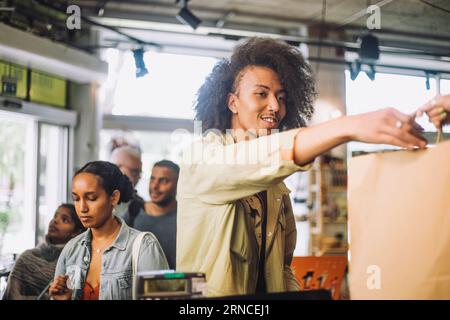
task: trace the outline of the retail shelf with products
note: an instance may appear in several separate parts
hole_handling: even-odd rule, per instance
[[[347,172],[345,160],[326,155],[322,155],[316,159],[309,173],[309,177],[308,196],[307,200],[309,211],[308,216],[310,224],[310,253],[313,255],[346,255],[348,247],[347,242]]]

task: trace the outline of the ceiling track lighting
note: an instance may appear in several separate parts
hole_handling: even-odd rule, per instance
[[[352,81],[355,81],[362,69],[362,65],[365,65],[367,67],[364,71],[370,80],[374,81],[376,76],[376,72],[375,67],[376,63],[379,59],[380,54],[378,38],[373,35],[369,33],[361,38],[360,37],[360,41],[359,58],[352,63],[349,63],[348,68],[349,66],[350,76]]]
[[[379,43],[378,38],[373,35],[369,33],[361,38],[360,41],[360,46],[359,55],[361,62],[369,64],[373,64],[377,61],[378,61],[380,54]]]
[[[104,15],[106,5],[109,0],[104,0],[100,2],[96,9],[97,13],[98,16],[101,17]]]
[[[352,63],[349,63],[349,67],[350,75],[352,81],[355,81],[359,74],[361,70],[361,64],[358,60]]]
[[[182,7],[176,16],[176,17],[180,22],[186,25],[188,25],[194,30],[196,30],[199,25],[200,25],[202,21],[191,12],[187,6],[188,0],[176,0],[176,4]]]
[[[365,72],[368,77],[371,81],[374,81],[375,79],[376,74],[375,67],[373,64],[370,64],[369,66],[368,64],[369,70],[365,70]]]
[[[136,72],[136,78],[142,77],[149,73],[145,65],[145,63],[143,57],[144,53],[144,49],[142,48],[137,49],[133,50],[134,60],[135,58]]]
[[[431,77],[435,77],[438,72],[434,71],[425,71],[425,83],[426,89],[428,92],[431,88],[430,79]]]

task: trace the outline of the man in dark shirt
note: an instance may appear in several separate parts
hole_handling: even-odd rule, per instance
[[[151,201],[145,202],[144,208],[139,211],[136,216],[127,212],[125,216],[125,222],[130,226],[141,231],[150,231],[157,237],[165,254],[171,269],[175,269],[176,253],[176,215],[177,211],[176,190],[179,172],[179,166],[173,162],[168,160],[163,160],[154,164],[149,185],[149,190]]]

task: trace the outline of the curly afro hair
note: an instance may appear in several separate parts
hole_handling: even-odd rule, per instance
[[[270,68],[279,76],[281,84],[286,92],[286,116],[280,124],[279,129],[284,130],[306,126],[313,113],[313,102],[316,96],[316,90],[311,68],[297,48],[279,40],[268,38],[250,38],[235,48],[230,59],[224,59],[218,62],[197,93],[197,98],[194,106],[196,114],[196,120],[202,121],[202,130],[217,129],[224,133],[231,125],[231,112],[228,108],[227,101],[229,93],[234,93],[238,85],[241,76],[240,72],[248,66],[261,66]]]

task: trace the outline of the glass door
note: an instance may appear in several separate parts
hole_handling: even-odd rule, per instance
[[[67,199],[66,185],[67,181],[68,147],[68,127],[43,123],[39,123],[39,137],[38,172],[37,195],[37,222],[36,243],[41,243],[44,239],[47,232],[49,222],[52,218],[57,207]]]
[[[0,111],[0,254],[15,253],[19,253],[35,245],[35,240],[34,236],[35,222],[35,183],[34,185],[36,168],[34,164],[36,154],[35,150],[36,124],[33,120],[10,113],[4,113]]]
[[[47,232],[49,222],[58,206],[67,201],[68,168],[69,160],[69,126],[61,124],[51,124],[29,116],[12,112],[0,111],[0,256],[11,253],[19,254],[26,250],[34,247],[43,241]]]

